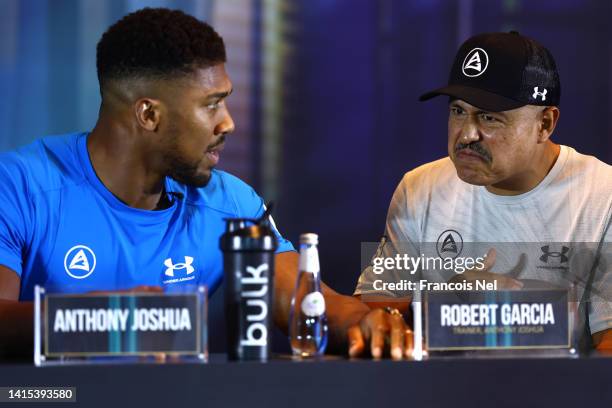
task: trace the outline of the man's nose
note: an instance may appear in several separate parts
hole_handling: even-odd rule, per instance
[[[474,142],[479,141],[480,137],[478,127],[474,120],[470,119],[471,120],[466,120],[461,130],[461,137],[460,142],[464,144],[468,144]]]
[[[234,131],[235,127],[233,119],[231,115],[227,109],[226,108],[225,113],[225,114],[221,122],[216,126],[215,130],[215,134],[226,134],[231,133]]]

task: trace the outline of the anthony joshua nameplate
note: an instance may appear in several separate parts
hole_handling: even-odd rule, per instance
[[[77,294],[48,293],[44,288],[37,287],[35,321],[35,360],[37,364],[54,359],[62,360],[87,357],[132,358],[136,356],[158,356],[163,353],[174,356],[189,356],[201,360],[206,360],[206,292],[204,287],[197,287],[193,292],[181,293],[133,293]]]

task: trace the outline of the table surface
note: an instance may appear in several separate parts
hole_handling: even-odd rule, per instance
[[[612,406],[612,358],[595,354],[581,358],[512,356],[480,358],[457,357],[431,358],[425,361],[349,360],[334,357],[321,361],[294,361],[284,356],[265,363],[245,363],[227,362],[225,356],[214,354],[208,364],[148,364],[114,365],[104,364],[37,367],[26,363],[0,365],[0,386],[73,386],[77,388],[77,403],[62,406],[111,407],[178,407],[182,406],[229,407],[325,407],[376,407],[381,406],[430,407],[443,406],[462,407],[559,407]],[[53,403],[44,403],[43,407],[60,406]]]

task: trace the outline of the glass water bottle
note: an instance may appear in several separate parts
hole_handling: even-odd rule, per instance
[[[318,245],[318,236],[314,232],[300,235],[299,267],[296,284],[292,299],[291,306],[289,333],[292,351],[295,356],[306,357],[314,357],[323,355],[327,345],[328,335],[325,300],[321,290],[320,269],[317,245]]]

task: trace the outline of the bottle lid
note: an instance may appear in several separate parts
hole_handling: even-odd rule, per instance
[[[318,235],[314,233],[305,233],[300,235],[300,244],[317,245],[318,245]]]

